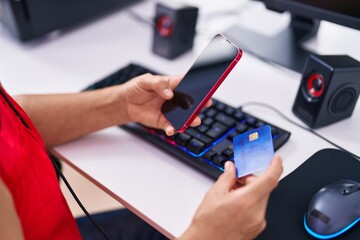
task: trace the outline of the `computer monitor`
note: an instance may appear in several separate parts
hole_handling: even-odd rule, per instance
[[[42,0],[0,0],[0,26],[3,25],[12,34],[21,41],[25,41],[32,40],[36,38],[42,37],[52,32],[60,30],[68,30],[75,27],[98,18],[112,12],[131,5],[142,0]]]
[[[237,26],[232,28],[227,31],[226,35],[236,43],[241,48],[265,60],[271,61],[291,69],[298,72],[302,72],[310,52],[306,50],[302,47],[302,43],[317,34],[319,26],[321,20],[329,21],[338,24],[360,30],[360,0],[344,0],[340,1],[336,0],[259,0],[265,4],[268,9],[280,12],[288,11],[291,15],[291,21],[288,27],[279,34],[273,37],[268,37]]]

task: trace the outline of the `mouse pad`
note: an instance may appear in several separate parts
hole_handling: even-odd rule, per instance
[[[278,186],[271,195],[269,201],[266,217],[267,221],[267,226],[263,233],[256,238],[258,240],[290,240],[297,240],[316,239],[309,235],[304,228],[303,221],[304,215],[308,205],[315,193],[323,187],[335,181],[343,179],[350,179],[360,182],[360,161],[348,154],[342,151],[333,149],[325,149],[316,153],[307,160],[294,171],[280,181]],[[350,240],[359,239],[360,233],[360,222],[354,226],[354,227],[335,239],[348,239]]]

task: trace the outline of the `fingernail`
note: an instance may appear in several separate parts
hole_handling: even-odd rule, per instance
[[[226,171],[230,169],[231,167],[230,161],[226,161],[224,167],[225,172]]]
[[[165,129],[165,133],[169,136],[173,135],[174,132],[172,127],[168,127]]]
[[[167,88],[168,89],[166,89],[163,91],[164,95],[168,98],[172,97],[172,91],[171,90]]]

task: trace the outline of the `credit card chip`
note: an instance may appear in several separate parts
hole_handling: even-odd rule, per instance
[[[249,135],[249,141],[253,141],[257,139],[258,139],[258,132],[255,132]]]

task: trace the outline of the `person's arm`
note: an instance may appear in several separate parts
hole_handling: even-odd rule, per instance
[[[99,90],[70,94],[42,95],[21,95],[13,97],[25,111],[33,122],[44,140],[47,146],[53,146],[78,138],[87,134],[110,126],[125,124],[132,121],[141,123],[150,127],[163,129],[171,136],[174,132],[173,128],[160,111],[162,105],[164,101],[173,97],[173,90],[180,81],[182,77],[175,77],[155,76],[150,74],[146,74],[133,79],[124,84]],[[191,125],[197,125],[201,122],[197,117]]]
[[[261,233],[266,227],[265,213],[270,194],[277,184],[282,172],[282,163],[280,157],[275,157],[272,162],[268,170],[262,175],[258,177],[252,176],[243,179],[244,186],[239,187],[236,177],[236,172],[234,164],[228,160],[225,165],[225,171],[219,178],[212,188],[208,191],[202,203],[198,209],[189,228],[186,231],[178,240],[231,240],[235,239],[244,240],[248,240],[253,239]]]
[[[18,216],[16,212],[12,197],[9,191],[1,179],[0,180],[0,235],[0,239],[15,240],[19,240],[24,239],[20,221]]]
[[[90,132],[107,127],[112,125],[125,123],[127,120],[125,117],[125,107],[117,99],[117,87],[90,92],[71,94],[37,95],[21,95],[13,97],[29,116],[42,137],[46,145],[51,146],[63,143],[82,136]],[[123,122],[119,121],[123,118]]]

